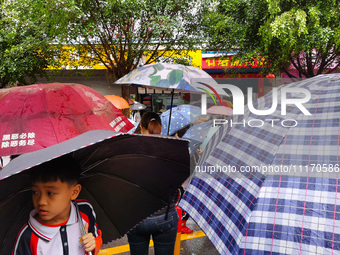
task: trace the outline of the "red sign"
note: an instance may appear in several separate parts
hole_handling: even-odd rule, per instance
[[[236,75],[231,78],[256,78],[258,79],[258,98],[264,96],[264,75],[262,74],[236,74]],[[222,78],[231,79],[230,75],[226,74],[211,74],[211,76],[215,79],[224,79]]]
[[[232,60],[232,56],[226,56],[228,57],[218,58],[220,57],[212,58],[202,58],[202,69],[216,69],[237,68],[262,68],[264,63],[265,63],[265,59],[263,57],[261,60],[255,59],[251,62],[246,62],[241,64],[239,60]]]
[[[249,73],[247,74],[231,74],[233,75],[227,74],[211,74],[209,75],[215,79],[236,78],[264,78],[264,76],[263,74]]]

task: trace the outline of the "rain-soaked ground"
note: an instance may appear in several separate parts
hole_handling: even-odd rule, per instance
[[[191,234],[182,234],[182,239],[180,249],[180,255],[217,255],[219,254],[215,248],[209,240],[195,223],[190,219],[189,219],[186,225],[195,231]],[[114,255],[112,254],[128,255],[130,254],[126,235],[122,238],[107,244],[103,245],[102,250],[98,255]],[[149,247],[149,255],[154,255],[153,247]]]

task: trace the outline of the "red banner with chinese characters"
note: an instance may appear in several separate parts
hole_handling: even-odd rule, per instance
[[[264,96],[264,78],[265,78],[263,74],[237,74],[231,77],[234,78],[257,78],[258,80],[258,98]],[[212,78],[217,79],[231,78],[230,75],[226,74],[211,74]]]
[[[223,57],[202,58],[202,69],[216,69],[237,68],[262,68],[265,62],[264,58],[259,59],[261,60],[255,59],[251,62],[248,62],[242,63],[238,60],[232,60],[232,56],[228,56],[221,58]]]

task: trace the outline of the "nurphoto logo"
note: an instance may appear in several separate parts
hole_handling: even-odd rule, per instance
[[[204,92],[209,92],[208,89],[212,91],[220,100],[220,96],[226,96],[233,99],[233,116],[238,115],[244,115],[246,106],[252,114],[260,116],[268,116],[272,114],[277,110],[279,103],[281,107],[280,112],[281,116],[283,117],[287,115],[287,107],[296,107],[306,116],[312,115],[303,104],[307,103],[311,98],[311,94],[309,90],[302,88],[282,87],[280,90],[280,96],[276,87],[272,88],[271,94],[266,95],[267,98],[271,96],[271,100],[267,100],[272,103],[269,108],[263,109],[256,109],[254,105],[253,92],[253,87],[247,87],[247,93],[246,97],[241,89],[235,85],[229,84],[207,84],[203,82],[197,82],[197,84],[201,84],[196,88],[204,87]],[[255,119],[245,120],[236,123],[231,120],[221,119],[214,119],[214,125],[218,125],[230,123],[230,125],[245,125],[247,124],[252,127],[259,127],[263,126],[265,122],[270,122],[273,127],[276,122],[280,121],[282,126],[287,127],[293,127],[298,125],[297,120],[291,119],[279,119],[273,118],[265,119]],[[213,97],[212,93],[201,94],[201,115],[207,115],[207,94]],[[231,96],[225,91],[227,90],[231,91]],[[245,105],[245,99],[246,98],[247,102]]]

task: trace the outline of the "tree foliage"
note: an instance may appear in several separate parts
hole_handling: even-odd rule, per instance
[[[48,47],[45,39],[45,35],[41,33],[41,29],[33,23],[26,20],[20,20],[18,17],[18,13],[14,12],[3,5],[0,14],[0,70],[0,89],[11,84],[25,85],[26,84],[36,82],[36,75],[46,76],[46,68],[48,64],[53,65],[53,58],[56,52],[54,47]]]
[[[227,0],[220,0],[215,7],[216,11],[205,16],[205,23],[207,27],[207,31],[212,43],[210,46],[216,48],[237,49],[246,59],[258,56],[262,56],[269,60],[267,72],[279,71],[284,72],[291,77],[295,77],[289,67],[293,66],[298,72],[298,76],[312,77],[318,74],[339,70],[340,60],[340,5],[338,1],[332,0],[321,1],[317,0]]]
[[[41,24],[41,29],[50,36],[54,36],[56,42],[73,45],[77,50],[79,54],[91,55],[92,59],[103,64],[113,79],[119,78],[136,68],[140,62],[150,63],[157,60],[167,52],[173,55],[183,50],[191,50],[196,48],[199,37],[198,32],[201,16],[200,2],[195,0],[106,0],[67,0],[63,1],[57,0],[18,0],[19,4],[14,4],[13,8],[19,9],[24,16]]]

